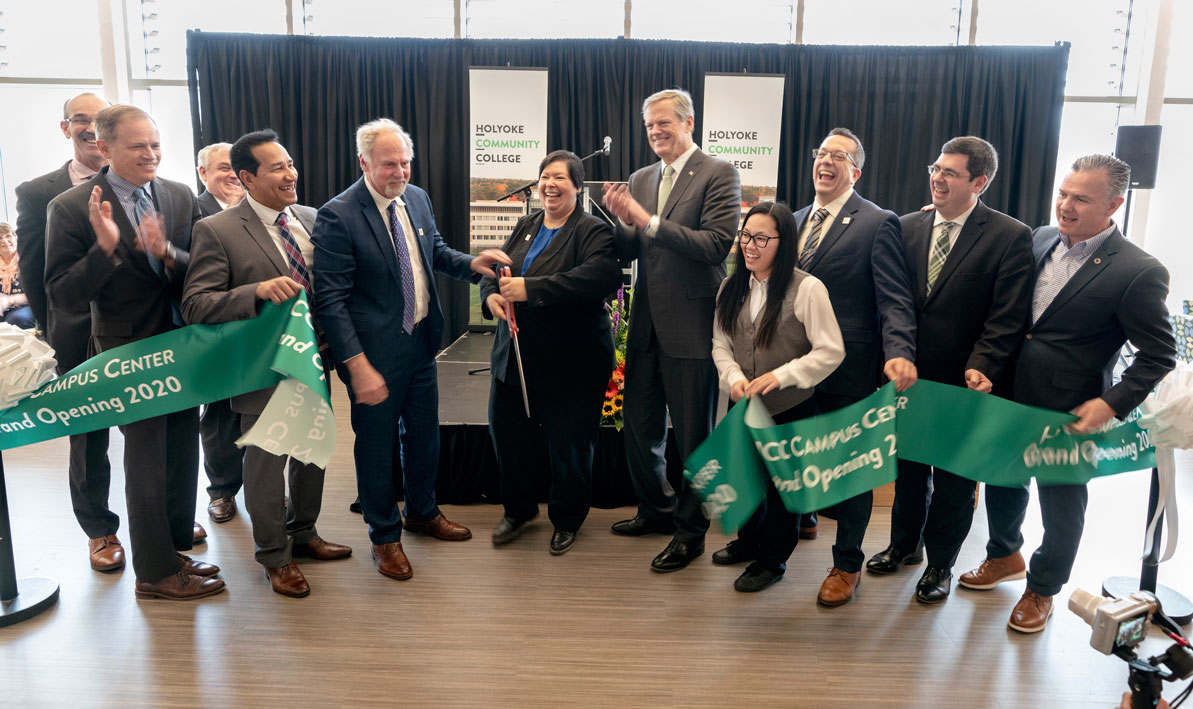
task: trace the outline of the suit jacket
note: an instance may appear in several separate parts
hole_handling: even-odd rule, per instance
[[[1166,306],[1170,275],[1159,261],[1123,237],[1117,228],[1075,273],[1028,331],[1024,339],[1015,375],[1015,400],[1028,404],[1067,412],[1091,398],[1102,397],[1121,418],[1141,403],[1175,363],[1175,339]],[[1057,227],[1040,227],[1033,235],[1037,275],[1060,239]],[[1112,385],[1112,373],[1119,351],[1127,340],[1137,349],[1132,363],[1122,374],[1120,382]]]
[[[717,289],[725,276],[724,262],[733,242],[741,217],[740,177],[731,163],[696,151],[689,158],[682,173],[675,176],[671,193],[660,215],[659,227],[652,239],[643,229],[617,224],[614,235],[618,258],[624,261],[639,259],[637,278],[634,288],[627,345],[630,350],[646,349],[653,328],[664,353],[673,358],[711,359],[712,327]],[[628,178],[631,195],[649,211],[657,204],[663,165],[662,161],[636,171]]]
[[[846,202],[821,240],[806,270],[825,284],[840,327],[845,347],[845,361],[816,388],[838,396],[861,398],[870,394],[882,383],[882,363],[897,356],[914,361],[916,357],[916,330],[915,309],[902,243],[900,223],[895,214],[864,199],[855,191]],[[803,228],[811,210],[811,204],[794,214],[800,232]]]
[[[577,207],[546,249],[538,255],[524,275],[528,301],[514,304],[527,386],[554,390],[601,387],[608,381],[614,365],[610,318],[604,306],[604,298],[619,286],[622,271],[614,254],[611,229],[606,223]],[[511,256],[513,275],[521,274],[523,261],[543,222],[544,213],[540,211],[520,219],[502,249]],[[518,375],[508,324],[500,321],[491,354],[491,371],[500,381],[517,385]],[[499,290],[494,279],[486,277],[481,280],[482,311],[486,318],[493,317],[484,301]]]
[[[214,324],[249,319],[258,315],[262,301],[256,297],[256,285],[263,281],[290,274],[290,267],[246,198],[237,205],[199,222],[194,226],[190,266],[185,279],[181,313],[187,324]],[[275,387],[270,387],[231,398],[231,408],[238,413],[260,415]],[[313,232],[316,214],[313,208],[294,204],[290,209],[308,233]]]
[[[200,210],[201,218],[204,218],[216,215],[223,211],[219,203],[213,195],[205,189],[197,198]]]
[[[160,178],[152,180],[155,209],[164,216],[168,238],[177,251],[174,267],[165,269],[161,277],[154,272],[145,254],[136,248],[136,232],[106,177],[110,168],[106,167],[88,182],[68,190],[50,203],[46,231],[46,287],[50,303],[90,303],[92,327],[89,355],[175,329],[173,314],[179,300],[189,258],[192,224],[200,218],[196,197],[188,186]],[[112,203],[112,216],[120,232],[120,239],[111,258],[98,245],[88,217],[88,205],[92,188],[101,187],[103,200]]]
[[[397,376],[418,353],[410,338],[398,338],[402,328],[404,300],[398,262],[388,229],[363,178],[319,209],[312,236],[315,252],[313,275],[316,313],[338,363],[364,352],[372,366],[387,379]],[[472,257],[448,247],[437,230],[430,199],[422,189],[408,184],[403,196],[415,235],[429,290],[429,307],[425,322],[431,342],[438,346],[445,326],[434,274],[441,273],[460,280],[474,280],[470,267]]]
[[[45,232],[47,208],[51,200],[73,186],[68,169],[72,161],[67,161],[63,166],[51,172],[20,184],[16,189],[18,215],[17,222],[19,265],[21,281],[36,320],[48,334],[49,329],[48,310],[44,281],[45,265]],[[59,359],[78,360],[84,353],[90,329],[89,309],[85,306],[63,315],[64,319],[73,315],[73,326],[63,325],[73,332],[82,332],[81,337],[70,338],[72,342],[81,343],[73,348],[66,342],[58,354]],[[78,355],[72,357],[68,351],[77,351]],[[57,350],[60,346],[52,344]]]
[[[1030,227],[1006,215],[991,209],[979,200],[959,233],[930,294],[927,290],[927,269],[936,211],[910,213],[900,218],[906,259],[914,297],[917,324],[916,363],[920,378],[965,387],[964,373],[968,368],[980,371],[997,386],[1024,334],[1030,315],[1034,266]]]

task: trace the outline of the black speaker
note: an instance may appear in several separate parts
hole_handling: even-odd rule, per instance
[[[1120,126],[1118,130],[1115,153],[1116,157],[1128,163],[1131,169],[1130,182],[1130,189],[1153,189],[1155,185],[1162,125],[1140,125],[1138,126]]]

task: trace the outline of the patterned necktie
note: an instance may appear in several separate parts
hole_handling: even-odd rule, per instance
[[[931,251],[926,283],[927,287],[926,293],[930,294],[946,260],[951,247],[949,236],[951,230],[956,224],[950,220],[941,224],[939,235],[934,242]]]
[[[313,296],[309,271],[297,242],[288,227],[288,218],[285,212],[280,212],[275,222],[279,227],[290,270],[290,276],[306,290],[308,298],[313,300]]]
[[[673,184],[674,169],[670,164],[663,167],[662,180],[659,188],[656,214],[661,215],[672,190]]]
[[[812,227],[799,258],[799,269],[806,270],[814,255],[819,242],[824,221],[830,214],[828,209],[822,207],[813,214],[812,221]]]
[[[134,200],[134,211],[138,227],[139,227],[145,214],[152,211],[153,207],[150,197],[146,188],[143,186],[135,189],[133,193]],[[160,278],[163,273],[163,263],[146,248],[145,254],[150,265],[155,274]]]
[[[413,333],[416,304],[412,265],[408,246],[402,225],[397,215],[396,201],[391,201],[387,209],[391,230],[391,234],[398,262],[404,303],[403,316],[403,330],[408,334]]]

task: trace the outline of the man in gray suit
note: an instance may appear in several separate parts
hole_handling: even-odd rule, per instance
[[[685,482],[678,495],[667,482],[665,457],[668,412],[681,455],[685,460],[712,430],[717,398],[717,374],[710,354],[716,291],[725,275],[724,263],[740,222],[740,179],[732,164],[703,153],[693,142],[694,112],[690,94],[679,89],[654,93],[643,102],[643,116],[648,139],[660,162],[633,172],[627,186],[604,185],[604,204],[621,221],[613,235],[620,260],[639,259],[628,335],[624,417],[628,466],[640,505],[636,517],[613,524],[613,533],[635,537],[653,532],[674,533],[672,541],[651,563],[652,570],[666,572],[682,569],[703,552],[708,525],[699,497]]]
[[[229,400],[222,400],[205,405],[200,421],[200,432],[205,472],[210,482],[207,489],[210,499],[208,507],[209,516],[216,524],[230,521],[237,513],[235,496],[242,486],[243,451],[234,444],[240,433],[241,423]],[[223,142],[209,145],[200,150],[197,156],[197,171],[206,188],[198,197],[201,217],[210,217],[241,203],[245,193],[239,178],[232,168],[230,156],[231,144]]]
[[[272,130],[262,130],[243,135],[231,149],[231,161],[249,193],[241,203],[199,223],[195,227],[191,263],[184,286],[183,315],[188,324],[216,324],[255,317],[263,300],[279,304],[298,295],[303,288],[309,292],[313,250],[310,239],[316,215],[315,209],[296,204],[297,171],[291,158]],[[244,480],[246,505],[252,522],[257,561],[262,564],[275,592],[297,598],[310,594],[309,584],[291,557],[302,556],[324,560],[347,558],[351,548],[320,539],[314,526],[320,510],[325,470],[250,446],[245,451]],[[257,420],[275,390],[271,387],[232,398],[232,410],[240,414],[242,431],[248,431]],[[289,478],[288,506],[283,503]]]

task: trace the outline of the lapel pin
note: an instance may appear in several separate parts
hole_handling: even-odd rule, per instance
[[[531,235],[532,234],[528,233],[524,236],[524,241],[530,241],[531,239]]]
[[[1100,264],[1102,260],[1100,257],[1096,257],[1095,259],[1094,257],[1094,263],[1096,264]]]
[[[418,234],[420,237],[424,235],[423,229],[422,228],[418,228]]]
[[[689,170],[688,174],[690,175],[688,176],[692,176],[694,175],[694,171]]]
[[[842,223],[843,225],[847,225],[851,223],[852,219],[851,217],[847,217],[843,218]]]

